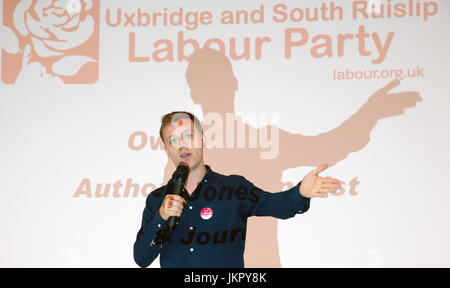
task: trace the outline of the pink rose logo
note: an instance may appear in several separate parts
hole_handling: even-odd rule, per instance
[[[10,84],[20,82],[34,80],[38,78],[48,78],[66,83],[94,83],[98,79],[99,29],[98,25],[99,15],[99,0],[9,0],[4,2],[4,28],[9,30],[8,35],[12,35],[11,30],[16,36],[19,50],[16,54],[13,48],[3,49],[2,74],[3,82]]]

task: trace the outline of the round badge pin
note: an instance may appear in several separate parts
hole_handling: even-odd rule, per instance
[[[202,219],[207,220],[211,218],[213,216],[213,212],[211,208],[207,207],[206,207],[201,210],[200,215]]]

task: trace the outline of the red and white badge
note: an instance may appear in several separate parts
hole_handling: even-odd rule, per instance
[[[207,207],[206,207],[201,210],[200,215],[202,219],[206,220],[210,219],[213,215],[213,210],[211,208]]]

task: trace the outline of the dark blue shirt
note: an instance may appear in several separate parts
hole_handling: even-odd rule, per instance
[[[178,267],[244,267],[243,253],[244,254],[247,218],[253,216],[270,216],[282,219],[286,219],[305,212],[309,209],[310,199],[300,195],[299,186],[301,182],[289,190],[277,193],[265,192],[255,186],[242,176],[236,175],[225,176],[214,172],[206,164],[207,172],[191,196],[185,190],[181,193],[187,202],[176,227],[173,231],[168,231],[167,222],[160,217],[159,210],[166,194],[171,194],[173,187],[173,180],[152,192],[147,198],[142,220],[142,225],[134,245],[134,260],[141,267],[147,267],[160,255],[161,268]]]

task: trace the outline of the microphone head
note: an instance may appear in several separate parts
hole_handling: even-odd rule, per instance
[[[180,162],[175,172],[174,173],[173,177],[176,178],[181,178],[184,183],[185,181],[188,176],[190,172],[190,169],[188,164],[184,162]]]

